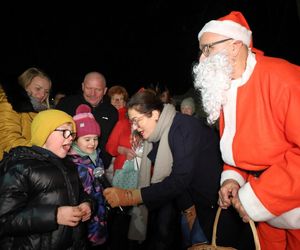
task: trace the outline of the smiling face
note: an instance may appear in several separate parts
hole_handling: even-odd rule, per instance
[[[96,107],[101,101],[107,90],[105,78],[100,74],[96,72],[94,72],[86,75],[86,76],[83,83],[82,82],[82,87],[83,95],[85,99],[91,106]]]
[[[81,151],[87,154],[92,154],[96,149],[98,145],[98,137],[97,135],[89,134],[91,135],[87,135],[79,137],[76,141],[77,146],[78,146]]]
[[[67,154],[71,146],[73,139],[73,134],[70,134],[67,139],[66,137],[65,139],[63,130],[68,130],[72,132],[73,128],[72,124],[68,123],[65,123],[57,128],[50,134],[45,143],[42,147],[50,151],[56,155],[61,158],[64,158]]]
[[[130,122],[131,120],[132,128],[133,130],[137,130],[143,137],[144,139],[148,139],[149,137],[153,132],[157,124],[158,119],[160,114],[158,110],[154,110],[150,113],[144,114],[139,112],[133,108],[128,109],[128,115]]]
[[[35,76],[27,87],[25,88],[28,93],[41,103],[45,101],[49,96],[50,89],[51,87],[51,83],[47,78],[43,78],[39,76]]]

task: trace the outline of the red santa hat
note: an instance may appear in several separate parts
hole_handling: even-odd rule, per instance
[[[199,33],[198,36],[199,41],[204,32],[210,32],[222,35],[233,39],[242,41],[243,43],[249,47],[252,47],[252,33],[248,24],[242,13],[237,11],[232,11],[231,13],[225,16],[220,18],[217,20],[213,20],[205,24],[205,25]]]
[[[73,116],[73,120],[75,121],[76,127],[77,137],[79,137],[87,135],[96,135],[100,136],[100,127],[98,123],[91,112],[91,108],[87,105],[86,104],[82,104],[77,107],[75,116]]]

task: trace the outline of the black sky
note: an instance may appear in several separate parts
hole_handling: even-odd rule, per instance
[[[300,29],[297,0],[256,0],[231,0],[181,1],[177,4],[173,1],[153,0],[143,1],[99,1],[75,3],[57,3],[40,1],[38,5],[30,2],[13,4],[7,7],[2,6],[0,15],[1,43],[0,57],[1,67],[0,72],[1,81],[15,81],[17,76],[28,67],[35,66],[42,68],[49,74],[53,82],[53,91],[62,90],[68,93],[74,93],[78,90],[85,74],[91,71],[98,71],[103,73],[107,79],[109,86],[116,84],[125,85],[131,94],[142,86],[159,83],[167,86],[176,94],[182,94],[192,86],[191,66],[197,60],[198,48],[197,34],[206,22],[227,14],[232,10],[238,10],[243,12],[253,32],[254,46],[264,51],[266,55],[281,57],[300,65],[299,33]]]

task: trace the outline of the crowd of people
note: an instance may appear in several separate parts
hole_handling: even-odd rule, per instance
[[[199,62],[193,66],[194,86],[200,97],[189,96],[176,103],[166,87],[146,88],[142,86],[131,97],[123,85],[108,86],[104,74],[97,72],[90,72],[86,74],[81,85],[82,94],[73,95],[58,94],[53,104],[49,99],[52,86],[51,78],[41,69],[34,67],[25,70],[16,80],[16,84],[0,82],[0,249],[29,249],[170,250],[196,250],[211,242],[214,220],[218,207],[223,208],[218,226],[217,245],[234,247],[241,250],[254,249],[254,240],[248,221],[253,220],[256,224],[261,250],[300,250],[300,148],[300,137],[297,132],[300,122],[297,115],[300,108],[300,67],[282,59],[265,56],[263,52],[253,47],[252,31],[241,12],[233,11],[227,15],[205,24],[198,34],[200,53]],[[198,109],[203,109],[205,116],[198,114]],[[187,224],[188,237],[184,231]]]

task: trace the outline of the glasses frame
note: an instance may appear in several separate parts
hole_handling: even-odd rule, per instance
[[[200,57],[202,54],[206,57],[208,57],[210,54],[210,49],[214,46],[218,44],[220,44],[230,40],[233,40],[233,38],[227,38],[222,40],[221,40],[207,44],[203,45],[201,50],[201,46],[200,48]]]
[[[145,116],[147,116],[147,113],[143,114],[142,113],[139,117],[135,117],[132,119],[130,119],[130,123],[135,126],[138,127],[139,126],[139,122],[142,121]]]
[[[76,133],[71,131],[72,130],[66,129],[56,129],[53,131],[57,131],[62,132],[63,137],[66,139],[67,139],[71,136],[73,140],[76,138]]]

